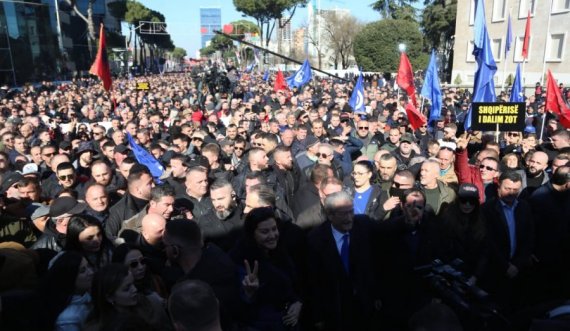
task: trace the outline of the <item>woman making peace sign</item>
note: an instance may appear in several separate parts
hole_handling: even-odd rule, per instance
[[[242,281],[242,300],[248,304],[248,309],[245,322],[251,327],[257,330],[290,330],[297,326],[302,306],[296,287],[296,274],[294,266],[288,254],[279,244],[279,233],[277,226],[276,217],[272,208],[265,207],[253,209],[245,218],[244,227],[245,236],[230,253],[239,270]]]

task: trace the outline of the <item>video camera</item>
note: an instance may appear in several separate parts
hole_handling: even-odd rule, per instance
[[[451,307],[459,314],[461,319],[471,325],[477,330],[482,326],[486,329],[493,330],[499,325],[499,329],[507,330],[510,323],[499,313],[497,305],[492,302],[488,293],[482,289],[476,286],[472,280],[472,276],[464,272],[464,261],[457,259],[450,263],[446,264],[439,260],[434,260],[431,264],[415,268],[414,271],[426,281],[429,288],[433,293],[435,297],[441,298],[443,302]],[[496,327],[486,328],[493,324]]]

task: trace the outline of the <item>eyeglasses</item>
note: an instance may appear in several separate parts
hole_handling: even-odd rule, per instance
[[[316,156],[320,158],[321,157],[326,158],[332,155],[333,154],[320,153],[316,153]]]
[[[237,150],[242,150],[242,151],[246,149],[243,147],[234,146],[234,149]]]
[[[146,261],[143,257],[143,259],[133,261],[129,263],[129,267],[132,269],[137,268],[139,265],[144,266],[146,265]]]
[[[63,181],[69,180],[73,180],[75,176],[76,175],[72,174],[70,175],[64,175],[58,176],[59,179]]]
[[[497,170],[491,167],[483,165],[480,165],[479,168],[482,169],[480,170],[485,169],[489,171],[497,171]]]

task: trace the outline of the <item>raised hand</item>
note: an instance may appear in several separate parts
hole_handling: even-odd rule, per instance
[[[247,296],[251,298],[259,287],[258,270],[258,262],[256,259],[254,262],[253,271],[248,261],[244,260],[245,267],[246,271],[246,274],[242,282],[242,285]]]
[[[456,142],[458,151],[459,150],[464,150],[467,146],[471,136],[471,134],[467,133],[465,133],[458,138]]]
[[[393,197],[391,197],[388,199],[386,201],[383,205],[384,210],[386,211],[390,211],[394,209],[400,202],[400,201],[399,197],[395,196]]]

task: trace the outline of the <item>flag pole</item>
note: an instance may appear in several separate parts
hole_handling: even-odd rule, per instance
[[[503,75],[502,87],[501,90],[504,91],[505,91],[506,80],[507,80],[506,74],[507,70],[508,58],[507,53],[508,55],[507,46],[506,44],[505,46],[505,59]],[[511,24],[511,20],[512,6],[509,10],[509,20],[507,24]],[[508,30],[507,35],[509,32]]]
[[[542,72],[540,79],[541,86],[543,85],[546,68],[546,57],[548,46],[548,40],[550,33],[551,20],[553,4],[553,0],[549,1],[551,2],[549,11],[547,27],[546,38],[546,42],[547,44],[544,51],[543,63],[543,67]]]

